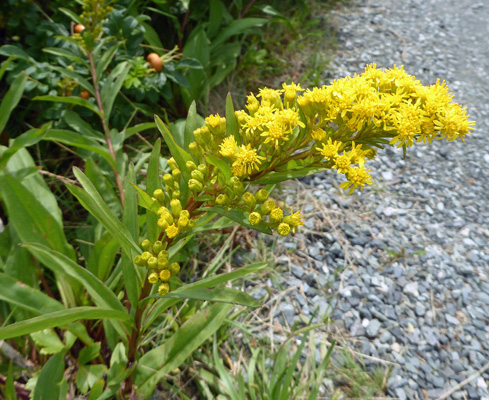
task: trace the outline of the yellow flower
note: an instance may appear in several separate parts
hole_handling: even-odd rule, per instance
[[[285,109],[278,112],[277,118],[280,122],[285,128],[288,133],[292,133],[292,131],[295,127],[300,126],[301,128],[305,128],[305,124],[300,121],[299,113],[297,110],[288,108],[290,109]]]
[[[277,150],[281,142],[286,142],[288,139],[288,134],[282,124],[278,122],[272,122],[269,126],[267,131],[266,131],[260,135],[266,137],[265,143],[271,143]]]
[[[391,146],[398,143],[398,148],[405,144],[412,147],[415,136],[421,132],[421,125],[423,122],[422,111],[416,104],[406,103],[402,103],[397,113],[393,113],[393,124],[398,134],[390,142]]]
[[[300,214],[300,210],[294,213],[291,209],[291,214],[283,219],[283,222],[287,223],[292,229],[293,233],[295,233],[295,228],[301,225],[303,225],[302,218],[304,217]]]
[[[476,122],[468,121],[468,115],[466,115],[466,109],[457,104],[450,104],[440,115],[434,122],[437,131],[439,131],[442,137],[446,138],[448,141],[452,141],[460,137],[463,141],[465,135],[470,133],[471,130],[475,130],[474,126]]]
[[[350,167],[346,175],[348,180],[347,182],[344,182],[339,186],[346,191],[349,187],[349,194],[352,194],[357,187],[360,187],[360,191],[362,191],[365,184],[372,184],[371,177],[368,173],[371,170],[365,170],[364,166],[362,161],[359,167]]]
[[[261,215],[257,212],[251,212],[248,219],[251,225],[257,225],[261,220]]]
[[[318,147],[315,148],[323,155],[326,160],[331,160],[337,157],[339,151],[342,146],[342,142],[336,141],[334,141],[330,138],[329,137],[327,144],[322,143],[324,144],[323,145],[322,149]]]
[[[177,226],[174,224],[171,225],[167,227],[165,231],[168,237],[169,238],[171,239],[175,237],[179,234],[179,230]]]
[[[259,93],[256,97],[261,97],[262,101],[262,105],[267,101],[272,105],[280,109],[284,106],[283,105],[280,97],[283,90],[278,90],[270,88],[261,88],[260,90],[259,88]]]
[[[232,166],[232,171],[234,175],[238,177],[242,176],[246,174],[251,174],[254,169],[259,169],[259,165],[261,164],[262,160],[265,160],[265,157],[257,155],[257,150],[252,148],[250,144],[246,145],[243,145],[238,148],[237,157]]]
[[[233,136],[229,136],[225,138],[224,139],[220,146],[221,150],[220,149],[220,154],[228,158],[233,158],[237,152],[238,148],[237,143]]]
[[[290,227],[287,223],[280,223],[277,228],[277,232],[282,236],[287,236],[290,232],[291,228]]]
[[[338,173],[344,173],[348,172],[351,162],[352,164],[351,155],[344,152],[341,156],[337,156],[335,159],[335,163],[332,168],[337,170]]]
[[[326,133],[322,128],[318,127],[315,127],[311,133],[311,138],[317,142],[319,142],[325,139],[326,137]]]

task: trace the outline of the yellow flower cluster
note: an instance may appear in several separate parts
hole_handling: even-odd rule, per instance
[[[144,252],[140,255],[136,256],[134,260],[135,264],[149,269],[148,278],[149,283],[154,285],[159,283],[158,292],[163,297],[171,291],[169,280],[179,272],[180,268],[179,264],[175,262],[170,264],[169,259],[169,252],[165,250],[165,247],[162,241],[156,241],[153,243],[146,239],[140,244]]]

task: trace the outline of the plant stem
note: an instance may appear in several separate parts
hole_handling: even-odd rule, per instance
[[[116,157],[110,135],[110,130],[109,130],[105,120],[105,114],[103,105],[101,99],[98,84],[95,65],[91,51],[87,51],[87,56],[89,60],[95,95],[98,107],[101,113],[101,118],[103,129],[105,134],[108,147],[110,155],[114,160],[116,164],[117,162]],[[124,205],[125,195],[124,190],[120,176],[119,172],[116,166],[114,166],[113,169],[120,196],[122,205]]]

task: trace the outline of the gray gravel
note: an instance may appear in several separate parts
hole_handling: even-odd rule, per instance
[[[489,102],[489,3],[464,0],[357,0],[333,12],[340,42],[338,53],[325,77],[325,81],[362,72],[366,63],[377,63],[378,67],[389,68],[394,64],[401,65],[424,84],[432,84],[439,78],[446,80],[457,101],[468,107],[472,119],[477,121],[477,130],[464,142],[438,142],[411,148],[406,159],[395,148],[383,151],[375,162],[369,164],[375,183],[361,194],[346,197],[338,187],[341,180],[333,171],[302,180],[298,187],[290,186],[287,202],[297,207],[297,195],[305,216],[305,225],[294,238],[288,238],[281,244],[288,252],[279,259],[290,269],[290,276],[282,276],[284,288],[297,286],[301,289],[284,298],[279,310],[289,326],[302,315],[308,317],[319,307],[318,321],[328,311],[335,321],[329,327],[352,339],[350,346],[368,356],[364,361],[369,368],[376,368],[379,359],[391,362],[391,373],[387,385],[387,396],[406,399],[436,399],[486,365],[489,360],[489,172],[489,143],[485,138],[488,132]],[[489,372],[486,371],[450,395],[454,399],[489,399]]]

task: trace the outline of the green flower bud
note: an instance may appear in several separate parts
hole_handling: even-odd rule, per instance
[[[173,186],[172,190],[180,190],[180,185],[178,181],[175,181]]]
[[[168,258],[162,258],[158,257],[158,269],[162,269],[166,268],[169,264],[169,262]]]
[[[191,172],[197,168],[196,164],[192,161],[187,161],[186,163],[187,169]]]
[[[225,194],[221,194],[217,196],[216,200],[216,204],[220,206],[224,206],[228,204],[229,202],[229,197]]]
[[[187,227],[189,223],[189,218],[181,215],[180,216],[178,220],[177,224],[179,228],[183,229]]]
[[[166,282],[171,278],[171,271],[167,269],[163,269],[160,273],[159,276],[161,280],[161,281]]]
[[[166,282],[165,282],[161,284],[158,289],[158,293],[162,296],[164,296],[170,292],[170,285]]]
[[[152,246],[152,242],[150,240],[146,239],[141,243],[141,247],[146,251],[148,251],[150,250]]]
[[[151,272],[153,273],[149,274],[148,279],[149,283],[154,284],[156,284],[157,283],[159,279],[158,274],[157,272]]]
[[[251,193],[249,192],[247,192],[243,194],[242,199],[246,206],[247,205],[250,209],[254,209],[256,202],[255,196]]]
[[[181,174],[181,170],[177,168],[172,170],[172,175],[174,179],[176,182],[180,180]]]
[[[275,201],[270,199],[264,202],[261,208],[261,212],[263,215],[267,215],[270,214],[271,211],[276,208],[276,204]]]
[[[187,210],[185,209],[181,211],[180,215],[181,217],[183,216],[190,219],[190,212]]]
[[[203,133],[201,128],[195,129],[193,133],[197,144],[201,146],[205,146],[206,142],[205,138],[204,137],[204,133]]]
[[[287,236],[290,232],[290,226],[286,223],[280,223],[278,226],[277,231],[280,235],[285,236]]]
[[[261,215],[257,212],[251,212],[249,216],[249,221],[251,225],[257,225],[261,220]]]
[[[195,226],[195,221],[194,219],[190,219],[189,221],[188,228],[190,230],[194,228]]]
[[[148,260],[152,257],[152,254],[150,252],[146,251],[142,253],[140,257],[141,257],[141,262],[142,260],[143,265],[147,265]]]
[[[179,272],[180,268],[179,264],[175,262],[169,266],[169,270],[170,270],[172,276],[174,276]]]
[[[203,186],[202,183],[195,179],[190,179],[188,182],[189,189],[193,192],[196,193],[200,192],[203,190]]]
[[[158,258],[167,258],[168,260],[169,256],[169,252],[166,250],[161,250],[158,254]]]
[[[150,257],[147,263],[148,267],[148,268],[152,269],[156,269],[158,265],[158,261],[156,257]]]
[[[166,212],[161,214],[161,218],[164,218],[167,222],[169,225],[173,224],[174,220],[172,214],[170,212]]]
[[[235,195],[240,196],[242,195],[244,191],[244,187],[241,181],[236,177],[234,176],[230,179],[229,184],[229,185]]]
[[[144,266],[144,264],[142,260],[141,261],[141,256],[139,255],[134,258],[134,263],[139,266]]]
[[[282,221],[283,217],[283,211],[282,209],[277,207],[270,212],[270,222],[274,223],[278,223]]]
[[[178,217],[180,214],[182,210],[182,206],[180,200],[176,199],[172,199],[170,203],[172,214],[176,217]]]
[[[166,174],[163,176],[163,180],[165,184],[165,185],[172,186],[174,181],[173,176],[170,174]]]
[[[163,245],[161,241],[155,241],[152,248],[154,254],[159,254],[163,249]]]
[[[192,155],[198,159],[202,158],[203,152],[200,146],[195,142],[191,142],[189,145],[189,150]]]
[[[209,170],[208,171],[208,166],[204,164],[200,164],[197,168],[197,170],[198,170],[205,176],[203,177],[207,177]]]
[[[256,194],[255,196],[256,200],[257,203],[260,204],[264,203],[268,198],[269,196],[269,192],[265,189],[260,189]]]
[[[191,172],[191,178],[203,183],[205,179],[204,174],[200,171],[197,169],[195,169],[195,170]]]
[[[164,203],[165,199],[165,195],[162,189],[156,189],[153,193],[153,197],[156,198],[157,201],[161,203]]]
[[[179,190],[175,190],[172,194],[172,199],[179,199],[181,196],[181,192]]]
[[[173,170],[178,168],[178,165],[176,161],[172,156],[171,158],[167,160],[169,161],[167,161],[168,165],[172,171],[173,171]]]
[[[160,218],[157,223],[160,230],[163,231],[169,226],[169,224],[165,218]]]

